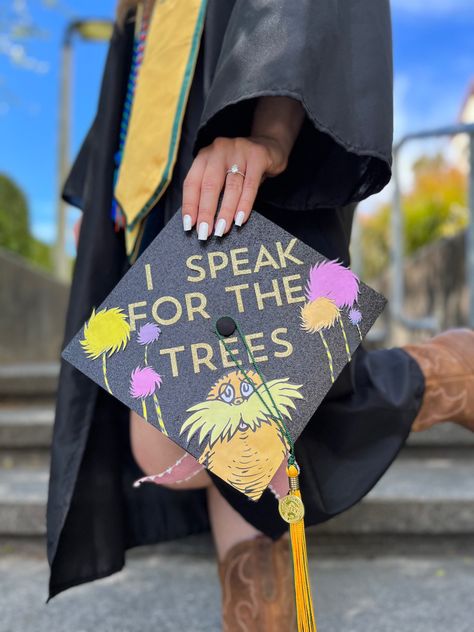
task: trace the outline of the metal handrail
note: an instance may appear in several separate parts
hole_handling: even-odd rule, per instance
[[[470,214],[466,237],[466,276],[469,292],[469,325],[474,329],[474,124],[462,124],[458,125],[408,134],[401,139],[393,148],[393,177],[394,189],[391,222],[391,288],[392,299],[390,303],[390,314],[393,319],[407,328],[413,330],[425,329],[434,332],[439,331],[440,325],[436,316],[432,314],[422,318],[409,318],[404,311],[405,289],[404,268],[404,225],[402,207],[402,199],[399,172],[399,155],[402,148],[410,141],[424,139],[437,138],[462,134],[467,134],[470,140],[469,147],[470,156],[469,165],[469,204]]]

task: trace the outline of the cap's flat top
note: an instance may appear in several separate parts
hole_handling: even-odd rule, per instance
[[[385,299],[336,262],[330,261],[254,211],[247,225],[223,238],[200,242],[194,234],[183,232],[179,212],[175,215],[66,348],[63,357],[162,431],[219,476],[255,500],[262,494],[285,455],[288,445],[275,414],[276,405],[293,440],[299,436],[342,369],[385,306]],[[225,345],[216,333],[216,322],[221,318],[219,329]],[[249,362],[249,349],[259,370]],[[246,346],[238,335],[239,328],[246,338]],[[239,327],[231,333],[231,320]]]

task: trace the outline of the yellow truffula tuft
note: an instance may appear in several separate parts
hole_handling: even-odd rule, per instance
[[[335,302],[329,298],[323,297],[319,297],[314,300],[305,304],[301,309],[302,328],[310,333],[316,333],[324,329],[328,329],[336,323],[340,316],[340,311]]]
[[[299,469],[296,464],[290,463],[287,468],[287,474],[289,478],[289,491],[288,495],[280,499],[280,515],[289,523],[293,565],[297,623],[298,632],[317,632],[313,606],[309,575],[306,540],[305,535],[304,510],[299,483]]]
[[[117,308],[108,309],[104,308],[98,312],[93,311],[90,318],[84,327],[84,339],[79,342],[90,359],[96,359],[105,354],[110,357],[112,354],[125,348],[130,338],[130,326],[126,319],[126,316],[121,309]]]
[[[91,317],[84,327],[84,339],[80,343],[88,357],[94,360],[102,356],[102,370],[105,385],[110,394],[112,393],[107,374],[107,363],[106,358],[116,352],[124,349],[128,343],[130,336],[130,326],[126,319],[126,316],[121,309],[117,308],[108,309],[104,308],[98,312],[93,311]]]
[[[336,304],[333,300],[326,297],[319,297],[307,303],[301,309],[302,328],[309,333],[319,333],[327,355],[331,380],[333,383],[335,379],[332,355],[322,330],[330,329],[339,319],[343,327],[340,317],[340,311]]]

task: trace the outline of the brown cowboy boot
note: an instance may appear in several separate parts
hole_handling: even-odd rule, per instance
[[[425,390],[421,407],[413,424],[412,431],[418,432],[429,428],[438,423],[445,421],[455,422],[469,429],[474,432],[474,331],[467,329],[452,329],[438,335],[426,342],[401,347],[412,356],[419,365],[425,378]]]
[[[275,542],[265,536],[258,537],[238,543],[228,552],[223,561],[219,563],[219,573],[222,589],[222,604],[223,632],[293,632],[296,628],[292,567],[288,537],[284,536]]]

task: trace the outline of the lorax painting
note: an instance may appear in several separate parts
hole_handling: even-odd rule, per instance
[[[289,446],[280,424],[273,412],[276,406],[285,420],[291,422],[291,411],[296,409],[294,400],[303,399],[300,390],[301,386],[289,383],[288,378],[269,380],[265,387],[259,375],[253,371],[247,371],[247,377],[239,370],[234,370],[223,376],[213,385],[204,401],[189,408],[187,412],[192,413],[183,424],[179,434],[187,433],[188,442],[197,432],[199,444],[205,444],[199,462],[254,500],[258,499],[269,484],[274,473],[287,454]]]

